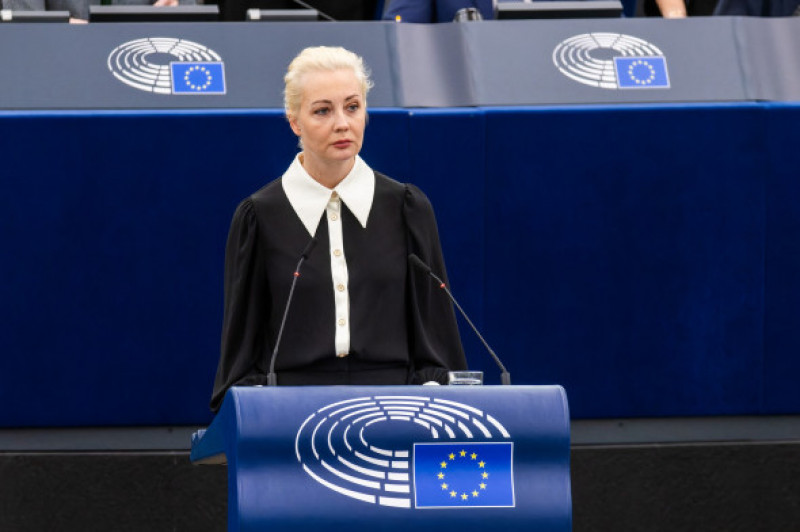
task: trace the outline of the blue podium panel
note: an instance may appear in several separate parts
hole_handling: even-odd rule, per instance
[[[571,529],[571,502],[569,472],[569,416],[565,392],[560,386],[507,387],[328,387],[234,388],[229,391],[220,412],[208,430],[193,442],[192,459],[195,463],[212,462],[224,452],[229,467],[228,530],[245,531],[265,530],[278,531],[324,527],[326,531],[379,530],[439,531],[443,528],[482,532],[493,526],[505,531],[567,531]]]

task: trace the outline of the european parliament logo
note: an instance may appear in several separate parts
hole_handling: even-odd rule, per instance
[[[425,396],[403,395],[399,396],[374,396],[351,399],[327,405],[317,410],[301,423],[295,441],[295,453],[303,471],[314,481],[340,495],[366,503],[395,508],[448,509],[487,507],[514,508],[513,444],[506,428],[488,412],[464,403]]]
[[[207,95],[220,95],[226,93],[224,64],[220,55],[213,50],[201,44],[183,39],[160,37],[151,37],[128,41],[115,48],[108,56],[107,66],[114,77],[125,84],[136,89],[157,94],[174,95],[200,94]]]
[[[562,41],[554,49],[552,55],[553,63],[563,75],[581,84],[604,89],[670,89],[666,58],[661,50],[653,44],[634,36],[616,33],[595,32],[576,35]]]

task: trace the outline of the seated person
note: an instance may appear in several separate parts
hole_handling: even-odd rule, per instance
[[[730,16],[782,17],[789,16],[800,16],[800,0],[720,0],[713,15]]]
[[[387,0],[383,16],[383,20],[395,20],[399,16],[401,22],[419,23],[452,22],[457,12],[465,8],[477,8],[486,21],[494,18],[493,0]]]
[[[685,18],[689,16],[709,16],[713,13],[717,0],[645,0],[639,4],[643,11],[638,15],[651,16],[659,16],[665,18]]]
[[[375,20],[377,0],[304,0],[304,2],[321,13],[337,20]],[[251,8],[264,9],[295,9],[304,7],[293,0],[218,0],[222,20],[229,21],[240,21],[245,20],[246,11]]]
[[[84,22],[88,21],[89,15],[89,5],[101,5],[101,0],[2,0],[3,8],[15,11],[24,11],[28,10],[41,11],[69,11],[72,22]],[[157,6],[196,5],[198,0],[111,0],[111,5],[152,5]]]

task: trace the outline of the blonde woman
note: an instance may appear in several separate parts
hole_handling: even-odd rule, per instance
[[[452,306],[424,272],[408,264],[408,256],[415,253],[439,275],[446,274],[433,210],[426,196],[415,186],[398,182],[370,168],[359,156],[366,125],[368,92],[372,84],[361,57],[342,48],[316,47],[303,50],[291,63],[285,76],[285,113],[302,149],[283,175],[241,202],[234,215],[226,249],[225,300],[221,355],[211,402],[212,411],[218,410],[226,390],[233,385],[265,384],[296,264],[313,236],[316,241],[298,277],[275,364],[278,385],[378,384],[447,383],[447,371],[466,367]]]

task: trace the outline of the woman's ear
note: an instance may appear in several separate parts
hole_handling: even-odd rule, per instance
[[[296,136],[301,137],[301,130],[298,124],[296,119],[292,116],[287,116],[290,126],[292,130]]]

